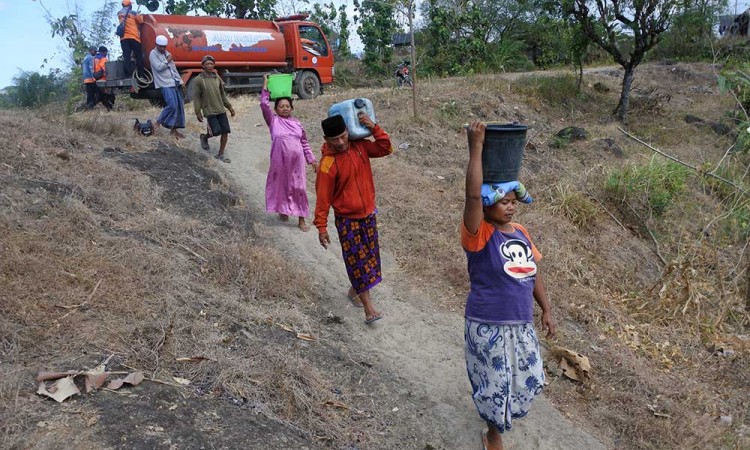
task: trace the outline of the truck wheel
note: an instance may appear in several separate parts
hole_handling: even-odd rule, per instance
[[[300,75],[297,81],[297,94],[302,99],[311,99],[317,97],[320,92],[320,82],[316,74],[310,71],[303,71]]]

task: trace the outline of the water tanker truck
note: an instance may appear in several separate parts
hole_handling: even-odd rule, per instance
[[[334,74],[334,59],[332,50],[325,36],[317,24],[306,21],[307,15],[301,14],[268,21],[173,15],[145,14],[140,28],[144,60],[147,70],[150,51],[155,48],[156,36],[163,35],[168,38],[167,50],[172,54],[186,90],[186,102],[191,100],[196,75],[202,71],[201,60],[204,55],[210,54],[215,58],[217,71],[224,81],[227,90],[242,90],[259,92],[262,87],[264,74],[276,72],[295,74],[293,90],[302,99],[314,98],[322,92],[322,87],[332,83]],[[123,61],[113,61],[107,64],[107,81],[97,81],[98,86],[111,93],[128,93],[134,98],[143,98],[158,102],[161,98],[160,90],[154,89],[149,72],[138,76],[126,74]]]

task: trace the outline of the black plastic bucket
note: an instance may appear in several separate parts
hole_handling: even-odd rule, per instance
[[[519,173],[521,168],[524,150],[526,142],[527,126],[518,124],[487,124],[482,155],[483,183],[499,183],[518,180]]]

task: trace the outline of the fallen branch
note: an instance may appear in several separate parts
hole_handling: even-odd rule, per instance
[[[635,136],[629,133],[622,128],[618,127],[621,132],[630,138],[643,145],[655,152],[675,162],[691,169],[700,174],[713,178],[730,185],[746,197],[750,197],[750,192],[748,192],[732,181],[715,174],[711,172],[707,172],[699,168],[698,167],[682,161],[654,147]]]
[[[65,309],[73,309],[56,320],[56,323],[63,319],[70,315],[73,311],[72,310],[85,306],[93,297],[103,280],[99,280],[99,281],[94,288],[85,301],[79,304],[67,306],[63,305],[55,305]]]

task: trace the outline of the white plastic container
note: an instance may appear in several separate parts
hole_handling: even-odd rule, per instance
[[[343,117],[348,129],[350,140],[359,140],[371,136],[371,130],[360,124],[358,115],[361,111],[367,114],[374,123],[377,123],[373,106],[371,100],[364,98],[357,98],[344,101],[333,105],[329,108],[328,113],[329,117],[339,114]]]

